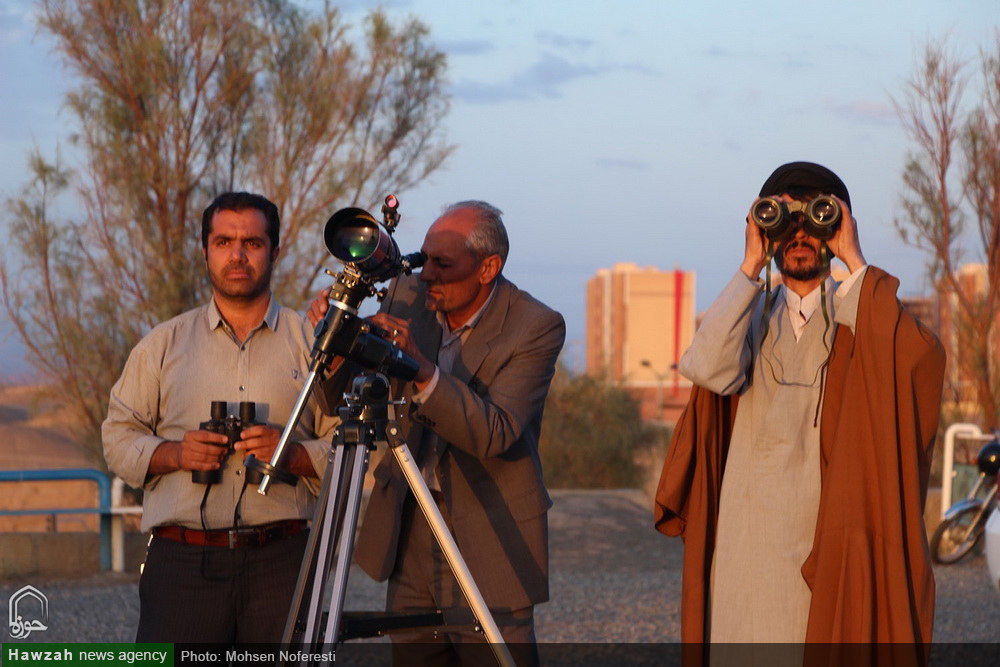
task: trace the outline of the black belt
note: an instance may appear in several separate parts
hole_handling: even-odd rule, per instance
[[[309,524],[305,519],[279,521],[263,525],[241,528],[209,530],[205,531],[173,525],[155,527],[152,531],[155,536],[186,544],[214,547],[222,547],[231,549],[263,546],[268,543],[290,537],[305,530]]]

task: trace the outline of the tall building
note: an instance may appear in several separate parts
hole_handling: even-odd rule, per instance
[[[631,263],[618,263],[611,269],[601,269],[587,283],[586,348],[587,372],[594,375],[603,374],[611,381],[626,386],[640,399],[644,418],[673,423],[690,394],[690,382],[678,374],[676,367],[680,357],[690,344],[695,330],[695,272],[678,270],[666,271],[650,267],[641,268]]]

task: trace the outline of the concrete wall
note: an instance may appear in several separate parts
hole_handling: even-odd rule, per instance
[[[100,542],[98,533],[61,533],[48,532],[44,533],[0,533],[0,579],[16,579],[39,576],[85,576],[100,572]],[[139,566],[144,560],[148,535],[137,533],[127,533],[125,537],[125,572],[138,573]]]

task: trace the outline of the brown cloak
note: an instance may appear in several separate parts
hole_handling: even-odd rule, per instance
[[[939,342],[907,312],[896,299],[897,280],[876,267],[869,267],[863,281],[856,323],[857,337],[846,327],[838,327],[827,373],[821,425],[821,497],[812,551],[801,571],[813,594],[805,641],[825,643],[906,643],[920,647],[931,642],[934,601],[934,585],[922,515],[926,493],[932,444],[937,430],[945,357]],[[682,642],[705,642],[709,580],[723,471],[738,400],[696,387],[676,428],[656,492],[653,525],[666,535],[681,536],[685,543],[682,603]]]

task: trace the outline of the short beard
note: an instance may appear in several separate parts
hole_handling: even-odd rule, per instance
[[[254,301],[269,290],[271,277],[273,268],[273,262],[270,262],[263,274],[254,282],[246,286],[241,290],[230,290],[222,280],[217,281],[215,276],[209,272],[209,279],[214,291],[226,298],[235,301],[250,302]]]
[[[799,281],[806,282],[816,279],[822,274],[822,268],[817,264],[796,268],[782,268],[781,263],[777,263],[782,275]]]
[[[774,258],[776,265],[782,275],[798,281],[807,282],[815,279],[819,277],[823,274],[823,268],[817,257],[817,261],[807,265],[799,264],[795,266],[786,267],[784,260],[784,253],[791,245],[787,245],[779,249]]]

